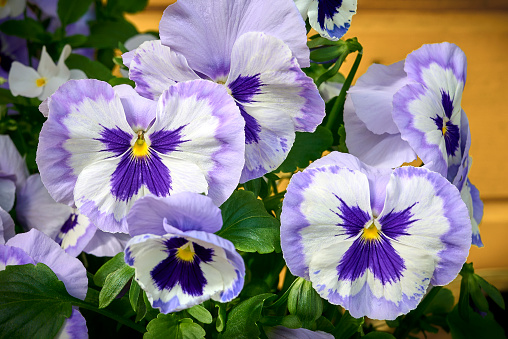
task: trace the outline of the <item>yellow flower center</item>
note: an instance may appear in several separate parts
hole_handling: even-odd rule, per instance
[[[447,127],[446,124],[443,124],[442,130],[442,134],[445,135],[447,131]]]
[[[365,240],[369,241],[378,240],[380,237],[378,228],[372,223],[368,228],[364,228],[363,231],[362,238]]]
[[[178,249],[176,255],[177,258],[182,261],[191,262],[194,260],[195,252],[194,252],[190,242],[179,248]]]
[[[43,77],[36,79],[36,83],[37,87],[41,87],[45,85],[47,84],[45,83],[47,83],[45,78]]]
[[[138,138],[132,147],[132,151],[134,156],[137,157],[144,157],[148,155],[149,153],[149,149],[148,145],[144,139],[144,131],[139,131],[138,134]]]

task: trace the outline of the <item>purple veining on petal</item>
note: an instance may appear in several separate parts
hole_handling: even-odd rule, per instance
[[[442,104],[445,114],[449,120],[451,118],[453,111],[453,101],[448,93],[442,90],[441,89],[442,100]]]
[[[239,107],[242,116],[245,120],[245,135],[246,137],[245,142],[248,144],[259,141],[259,133],[261,132],[261,128],[256,119],[247,113],[243,105],[245,103],[251,103],[253,96],[261,93],[260,89],[263,85],[259,79],[260,73],[252,76],[240,76],[229,84],[229,87],[238,107]]]
[[[107,148],[102,151],[108,151],[114,153],[116,157],[126,152],[131,145],[132,135],[120,129],[121,128],[109,129],[104,127],[100,134],[102,138],[95,139],[102,142]]]
[[[460,131],[459,127],[455,125],[450,121],[444,122],[443,118],[438,115],[434,118],[431,118],[435,123],[439,130],[443,131],[443,127],[445,127],[445,131],[443,135],[445,142],[446,149],[448,156],[454,156],[457,151],[459,147],[460,135]]]
[[[127,201],[137,193],[143,184],[147,186],[150,192],[158,196],[166,196],[171,189],[172,182],[169,169],[163,163],[161,158],[157,153],[149,151],[148,155],[144,157],[136,157],[130,152],[123,155],[121,160],[112,175],[111,182],[111,193],[119,200]]]
[[[337,199],[342,203],[338,208],[339,212],[331,211],[336,214],[342,219],[343,223],[336,225],[341,226],[345,229],[345,234],[351,238],[357,236],[361,232],[365,225],[371,218],[369,214],[357,206],[350,206],[345,203],[341,198],[334,194]]]
[[[194,257],[189,261],[180,260],[177,256],[177,249],[189,243],[185,238],[176,237],[163,241],[166,248],[165,252],[169,254],[167,258],[160,262],[150,273],[159,290],[167,289],[171,289],[178,284],[181,286],[183,292],[192,296],[199,296],[203,294],[203,289],[207,282],[200,267],[201,262],[207,263],[211,261],[215,250],[205,248],[193,242],[190,242],[194,250]]]
[[[161,130],[153,132],[150,136],[151,146],[153,149],[160,153],[167,154],[171,152],[177,151],[177,147],[182,143],[189,141],[190,140],[182,140],[181,132],[187,125],[183,125],[176,129],[171,131],[167,130]]]
[[[337,267],[337,271],[340,279],[353,281],[363,275],[367,269],[371,270],[376,278],[380,280],[384,284],[398,281],[402,275],[402,272],[405,268],[404,261],[392,246],[388,238],[381,234],[380,238],[375,240],[365,240],[361,237],[357,238],[348,250],[343,255]]]
[[[410,219],[414,216],[411,212],[411,210],[417,203],[416,201],[414,204],[399,212],[394,212],[393,209],[388,213],[383,215],[379,220],[381,226],[381,230],[383,234],[392,239],[396,239],[402,235],[411,235],[407,231],[410,225],[419,219]]]

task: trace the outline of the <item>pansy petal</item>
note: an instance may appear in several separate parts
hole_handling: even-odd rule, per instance
[[[0,207],[0,245],[5,244],[5,242],[15,236],[15,226],[14,222],[8,212],[7,212]]]
[[[71,317],[67,318],[64,323],[55,337],[55,339],[88,339],[88,330],[86,324],[86,320],[76,308],[73,308]]]
[[[292,0],[284,0],[278,1],[276,6],[269,0],[239,0],[232,2],[228,0],[218,0],[204,4],[198,0],[186,0],[172,4],[165,10],[159,27],[162,44],[170,47],[175,51],[185,56],[191,68],[215,80],[221,77],[225,77],[229,72],[230,58],[233,45],[242,34],[249,32],[263,32],[281,39],[289,46],[301,67],[309,67],[309,51],[306,45],[306,32],[304,23],[297,9]]]
[[[265,329],[266,336],[270,339],[333,339],[334,337],[333,335],[322,331],[313,331],[303,328],[292,329],[288,328],[278,325],[279,326],[272,327]]]
[[[54,93],[49,103],[49,115],[41,130],[36,160],[40,171],[42,180],[51,195],[56,201],[70,205],[74,203],[73,191],[78,176],[86,166],[100,160],[120,155],[129,149],[136,135],[127,122],[121,102],[110,85],[101,81],[84,79],[86,80],[71,80],[60,87],[58,91]]]
[[[32,68],[24,65],[19,62],[14,61],[11,66],[8,79],[9,87],[14,97],[19,95],[27,97],[32,98],[38,97],[43,91],[43,87],[37,85],[37,80],[41,78],[40,74]]]
[[[482,201],[480,197],[478,189],[467,179],[461,191],[461,198],[465,203],[468,209],[471,222],[472,230],[472,244],[478,247],[484,247],[480,234],[479,225],[482,219],[483,215],[483,210],[484,206]]]
[[[208,183],[208,194],[216,205],[221,205],[231,194],[237,186],[244,163],[245,140],[244,133],[245,123],[234,101],[227,92],[225,87],[205,80],[194,80],[189,82],[179,83],[172,86],[162,94],[157,111],[157,117],[153,126],[146,135],[152,142],[154,149],[161,154],[162,160],[170,167],[171,163],[179,159],[188,163],[197,164]],[[178,131],[179,144],[162,143],[164,137],[176,132],[171,131]],[[187,183],[188,191],[200,193],[206,191],[199,187],[193,188],[193,181],[197,180],[198,176],[191,177],[191,182]],[[184,183],[178,183],[183,187]]]
[[[29,230],[29,232],[18,234],[7,242],[6,245],[20,248],[28,254],[36,263],[41,262],[48,266],[64,284],[69,294],[79,299],[84,300],[87,292],[88,280],[86,274],[86,270],[81,262],[77,259],[65,253],[57,243],[36,229]]]
[[[0,271],[4,270],[6,266],[12,265],[16,265],[35,264],[34,260],[24,251],[21,249],[13,246],[9,246],[0,244]]]
[[[77,69],[73,69],[69,71],[69,79],[79,80],[80,79],[87,79],[86,73],[85,73],[81,70]]]
[[[81,253],[94,236],[97,230],[96,226],[84,215],[80,213],[74,214],[73,212],[63,225],[58,235],[55,240],[59,243],[62,249],[68,254],[75,257]]]
[[[170,86],[178,82],[199,79],[198,75],[188,66],[187,61],[183,55],[173,52],[171,48],[166,46],[162,45],[160,40],[151,41],[145,42],[136,50],[133,58],[129,65],[129,78],[136,83],[136,90],[140,95],[153,100],[157,100],[162,93]]]
[[[152,34],[146,34],[139,34],[134,36],[130,38],[125,41],[124,46],[129,51],[133,50],[137,48],[143,43],[147,41],[157,40],[157,37]]]
[[[146,130],[150,127],[154,120],[157,105],[157,101],[147,99],[141,96],[129,85],[118,85],[113,88],[115,93],[120,99],[125,112],[126,119],[133,131]]]
[[[314,0],[309,7],[308,13],[310,25],[322,36],[330,40],[338,40],[347,32],[350,26],[352,17],[356,12],[357,6],[357,1],[355,0],[327,1],[329,0]]]
[[[406,141],[401,138],[400,134],[392,134],[386,133],[379,135],[374,133],[367,128],[364,122],[361,121],[356,114],[354,106],[349,95],[346,99],[344,110],[344,124],[346,131],[346,144],[349,152],[357,157],[363,162],[371,166],[382,168],[392,168],[397,167],[406,162],[410,162],[416,159],[416,154]]]
[[[320,256],[324,248],[335,247],[339,250],[346,251],[355,233],[359,232],[367,223],[372,221],[372,214],[370,203],[368,178],[363,173],[332,165],[308,169],[293,176],[284,199],[281,217],[281,245],[286,263],[292,274],[308,279],[310,275],[309,265],[315,256]]]
[[[181,310],[193,306],[220,294],[237,276],[234,265],[227,258],[225,250],[221,247],[203,240],[199,237],[194,237],[168,234],[164,236],[146,235],[135,236],[126,246],[126,262],[136,268],[135,279],[146,292],[147,296],[153,306],[159,308],[163,314]],[[218,237],[204,232],[193,231],[193,236],[203,232],[208,237]]]
[[[39,74],[43,77],[47,79],[49,79],[57,75],[59,70],[57,66],[53,61],[50,55],[48,54],[45,46],[43,46],[41,54],[41,57],[39,61],[37,72]]]
[[[88,243],[83,250],[84,252],[100,257],[109,256],[107,257],[112,257],[116,255],[121,252],[123,252],[127,243],[131,238],[128,234],[120,233],[110,233],[97,229],[93,237]]]
[[[156,234],[161,235],[172,232],[163,229],[163,219],[169,225],[183,231],[195,230],[213,233],[221,229],[222,225],[222,218],[220,209],[214,204],[210,198],[196,193],[186,192],[182,192],[166,197],[147,196],[142,198],[135,202],[129,213],[127,220],[130,235],[133,236],[144,234]]]
[[[12,180],[0,178],[0,208],[5,209],[3,210],[9,211],[11,210],[14,204],[15,192],[16,188],[15,184]]]
[[[26,7],[26,0],[11,0],[13,1],[9,1],[10,9],[10,16],[12,17],[16,17],[23,13]]]
[[[27,166],[24,157],[22,157],[14,144],[11,139],[8,135],[0,135],[0,178],[11,179],[15,181],[17,189],[18,189],[23,185],[27,178],[29,174]]]
[[[293,119],[296,131],[313,132],[322,121],[325,115],[325,105],[312,79],[304,74],[296,60],[292,57],[290,49],[282,40],[264,33],[257,32],[245,33],[238,38],[233,47],[231,58],[231,70],[226,83],[241,110],[243,105],[245,112],[241,112],[248,115],[250,110],[266,109],[267,112],[277,110]]]
[[[401,256],[410,258],[415,255],[414,260],[418,260],[414,253],[424,254],[433,261],[435,267],[430,284],[435,285],[446,285],[456,277],[467,257],[471,242],[470,238],[471,226],[468,210],[456,188],[444,178],[436,173],[425,169],[408,166],[395,169],[387,188],[387,196],[384,209],[379,218],[381,224],[383,219],[393,218],[410,207],[405,214],[409,221],[403,231],[394,229],[390,230],[392,232],[397,231],[399,235],[394,243],[394,247],[401,252]]]
[[[73,209],[67,205],[58,203],[51,197],[42,182],[38,173],[30,176],[22,187],[17,193],[16,215],[21,225],[27,230],[35,228],[49,236],[52,239],[56,239],[62,226],[68,220],[72,213]]]
[[[388,66],[378,64],[374,64],[369,67],[366,73],[357,80],[356,85],[351,88],[348,93],[353,103],[355,111],[358,117],[370,131],[380,135],[385,133],[394,134],[398,134],[399,130],[392,117],[392,103],[393,95],[401,88],[408,83],[407,76],[404,70],[404,61],[401,61]]]
[[[308,14],[308,10],[313,1],[314,0],[294,0],[294,2],[298,9],[304,21],[307,19]]]

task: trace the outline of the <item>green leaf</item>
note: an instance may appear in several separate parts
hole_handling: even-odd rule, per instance
[[[113,272],[119,269],[125,265],[124,257],[124,253],[121,252],[107,262],[98,270],[94,276],[93,280],[96,285],[101,287],[105,285],[104,284],[108,275]]]
[[[221,207],[223,222],[223,227],[216,234],[232,242],[239,251],[250,252],[269,253],[275,251],[280,252],[280,222],[266,211],[262,201],[257,199],[252,192],[242,190],[234,192],[231,196]]]
[[[212,323],[212,316],[210,312],[204,307],[201,305],[196,305],[186,311],[197,320],[203,323],[208,324]]]
[[[149,322],[147,326],[147,331],[142,338],[147,339],[154,339],[158,338],[173,339],[195,339],[204,338],[206,332],[201,326],[193,322],[190,318],[178,319],[178,316],[171,314],[164,314],[160,313],[156,318]]]
[[[70,317],[72,310],[72,302],[76,299],[68,294],[64,285],[51,270],[52,269],[39,262],[36,266],[29,264],[25,265],[7,266],[0,274],[0,337],[5,338],[53,338],[58,332],[66,318]]]
[[[286,159],[276,171],[289,172],[293,172],[297,170],[297,168],[304,168],[308,166],[310,162],[315,160],[321,157],[322,153],[332,145],[333,139],[331,132],[326,127],[318,126],[315,132],[311,133],[307,132],[296,132],[296,138],[292,148],[289,153]]]
[[[475,278],[475,274],[471,274],[470,276],[469,274],[469,281],[470,295],[473,302],[478,309],[483,312],[488,312],[489,308],[488,302]]]
[[[132,309],[136,312],[136,317],[135,321],[137,322],[141,320],[145,317],[147,311],[145,303],[143,296],[144,292],[140,287],[138,283],[133,279],[131,283],[131,286],[129,290],[129,300],[131,304]]]
[[[505,303],[503,298],[501,294],[498,289],[494,286],[492,285],[479,275],[475,274],[474,278],[476,281],[481,287],[498,306],[504,310],[505,308]]]
[[[61,43],[68,44],[73,48],[79,47],[80,46],[84,44],[87,40],[88,39],[87,36],[78,34],[76,35],[68,36],[63,39]]]
[[[470,320],[465,320],[459,313],[459,309],[457,305],[447,317],[447,322],[450,327],[451,333],[453,339],[468,339],[487,338],[491,339],[500,338],[506,338],[503,328],[495,320],[493,315],[490,311],[484,316],[477,313],[470,308],[468,308],[468,314],[467,318]]]
[[[300,277],[292,285],[292,286],[288,296],[288,309],[290,313],[296,315],[301,320],[303,327],[311,329],[315,321],[322,315],[323,307],[322,299],[317,293],[312,286],[312,283]]]
[[[273,294],[267,293],[253,297],[242,302],[232,309],[229,313],[226,325],[226,330],[224,333],[224,338],[246,339],[255,338],[259,338],[260,332],[256,323],[260,319],[263,306],[265,301],[277,296]]]
[[[395,337],[391,334],[386,332],[374,331],[376,332],[371,332],[361,338],[374,339],[395,339]]]
[[[260,177],[246,182],[243,185],[245,190],[253,192],[256,197],[260,196],[262,198],[266,197],[268,193],[268,187],[266,182],[264,178]]]
[[[127,283],[131,280],[135,273],[135,269],[125,264],[121,268],[108,275],[106,279],[103,287],[100,292],[99,297],[99,308],[104,308],[108,306],[116,297],[120,293]]]
[[[66,60],[65,62],[69,69],[80,69],[86,74],[88,78],[92,79],[96,79],[104,81],[107,81],[114,77],[111,73],[111,70],[99,62],[91,60],[83,55],[75,54],[71,54]]]
[[[127,78],[116,77],[112,77],[108,82],[111,86],[114,86],[122,84],[126,84],[132,86],[130,87],[135,87],[135,83],[134,81]]]
[[[226,304],[221,303],[217,303],[216,302],[215,307],[218,308],[218,313],[216,321],[216,329],[218,332],[222,332],[225,326],[226,322],[227,315],[226,314]]]
[[[117,21],[99,21],[93,22],[90,26],[90,34],[86,44],[88,47],[101,48],[108,48],[112,49],[117,48],[119,42],[123,43],[129,38],[139,33],[137,32],[135,27],[130,23],[125,20],[119,20]]]
[[[46,31],[41,23],[35,20],[30,18],[26,18],[25,20],[11,20],[3,22],[0,26],[0,31],[8,35],[17,36],[23,38],[32,42],[45,43],[51,40],[51,37]]]
[[[17,99],[20,97],[14,97],[9,89],[0,88],[0,104],[3,104],[16,103],[20,100]]]
[[[346,46],[330,46],[328,47],[321,48],[311,51],[310,54],[310,59],[315,62],[326,62],[330,61],[333,62],[333,60],[338,58],[345,50]]]
[[[59,0],[58,5],[57,12],[63,27],[64,27],[71,23],[75,22],[83,16],[88,10],[93,1],[94,0]]]
[[[450,289],[442,288],[437,294],[435,298],[431,302],[425,310],[423,314],[430,314],[428,313],[437,314],[447,314],[453,309],[454,305],[454,296]]]
[[[364,317],[356,319],[350,315],[349,311],[345,311],[335,329],[333,333],[335,338],[341,339],[341,338],[345,339],[349,338],[361,330],[362,326],[364,322]]]
[[[458,304],[458,311],[460,315],[464,320],[468,320],[469,312],[469,307],[470,309],[469,302],[470,291],[469,284],[470,281],[469,276],[474,273],[469,273],[464,271],[462,272],[461,273],[462,277]]]
[[[148,5],[148,0],[108,0],[106,9],[110,12],[121,12],[136,13],[142,11]]]

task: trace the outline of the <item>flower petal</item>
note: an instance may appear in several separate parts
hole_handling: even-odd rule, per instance
[[[480,248],[484,246],[480,234],[479,225],[483,217],[483,211],[484,205],[480,197],[478,189],[470,182],[468,177],[461,191],[461,198],[465,203],[468,209],[471,222],[472,230],[472,244]]]
[[[129,65],[129,78],[136,82],[136,90],[140,95],[153,100],[157,100],[162,93],[170,86],[178,82],[199,79],[199,76],[188,66],[187,61],[183,55],[173,52],[171,48],[166,46],[162,45],[160,40],[144,42],[140,47],[135,50],[135,53]]]
[[[232,2],[228,0],[217,0],[212,3],[208,1],[205,6],[201,0],[186,0],[172,4],[165,10],[159,26],[161,39],[163,44],[170,47],[176,52],[185,56],[191,68],[215,80],[228,75],[231,52],[236,39],[246,32],[263,32],[281,39],[289,46],[301,67],[309,67],[309,51],[306,45],[306,36],[305,25],[292,0],[280,0],[275,4],[270,0],[239,0]]]
[[[65,339],[69,338],[76,339],[88,339],[88,330],[86,324],[86,320],[76,308],[73,308],[71,316],[67,319],[65,321],[63,325],[55,337],[55,339]]]
[[[315,29],[321,36],[333,41],[340,39],[348,30],[350,26],[352,17],[356,13],[357,5],[357,1],[355,0],[327,1],[329,0],[314,0],[310,6],[308,12],[310,26]]]
[[[14,181],[18,190],[22,186],[29,175],[27,166],[24,157],[22,157],[14,144],[11,139],[8,135],[0,135],[0,178],[10,179]]]
[[[27,97],[32,98],[38,97],[42,92],[43,88],[37,85],[36,81],[41,78],[41,75],[34,70],[34,69],[24,65],[19,62],[14,61],[11,66],[8,79],[9,87],[14,97],[19,95]]]
[[[93,237],[88,243],[83,250],[84,252],[100,257],[112,257],[116,255],[121,252],[123,252],[127,243],[131,238],[128,234],[120,233],[110,233],[97,229]]]
[[[46,264],[57,276],[64,284],[69,294],[79,299],[84,300],[87,292],[88,280],[86,274],[86,270],[80,261],[64,252],[57,243],[36,229],[29,230],[29,232],[18,234],[7,242],[6,245],[19,248],[26,252],[36,263],[40,262]]]
[[[14,205],[15,193],[16,188],[15,184],[12,180],[0,178],[0,206],[3,210],[10,211]]]
[[[140,199],[134,204],[129,213],[127,220],[130,235],[133,236],[144,234],[152,234],[163,235],[170,232],[164,229],[163,221],[181,231],[187,231],[194,230],[212,233],[216,232],[222,228],[222,218],[220,209],[214,204],[210,198],[196,193],[187,192],[183,192],[166,197],[147,196]]]
[[[49,102],[49,112],[48,119],[44,124],[40,134],[36,160],[40,171],[42,180],[51,195],[56,201],[70,205],[74,203],[73,191],[78,176],[85,167],[97,161],[124,153],[130,146],[131,141],[135,139],[136,135],[127,122],[121,102],[110,85],[101,81],[84,79],[86,80],[71,80],[66,83],[54,94]]]
[[[16,247],[0,244],[0,271],[4,270],[6,266],[12,265],[16,265],[35,264],[34,260],[24,251],[21,249]]]
[[[0,207],[0,245],[3,245],[7,241],[13,237],[15,236],[15,226],[14,222],[9,214],[4,210]]]
[[[133,131],[148,130],[155,118],[156,109],[157,105],[157,101],[147,99],[141,96],[129,85],[118,85],[112,88],[120,99],[125,112],[127,121]]]

